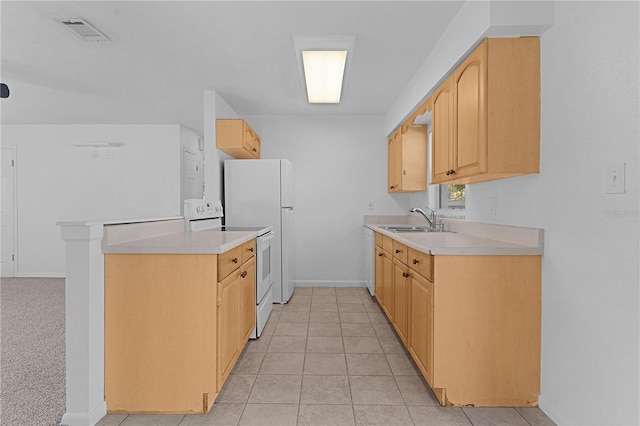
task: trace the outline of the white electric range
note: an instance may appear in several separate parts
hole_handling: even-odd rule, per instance
[[[271,240],[275,235],[271,226],[230,226],[221,224],[224,214],[222,205],[220,201],[207,201],[200,199],[186,199],[184,203],[185,230],[190,232],[207,231],[255,231],[257,235],[255,260],[256,266],[256,326],[251,336],[252,340],[260,336],[272,310],[273,300],[273,280],[272,273],[273,269],[271,251]]]

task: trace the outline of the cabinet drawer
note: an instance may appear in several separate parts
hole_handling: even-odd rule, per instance
[[[255,240],[250,240],[241,245],[241,250],[242,254],[241,255],[241,263],[245,262],[255,255],[256,245]]]
[[[408,266],[417,272],[424,277],[433,282],[433,264],[434,266],[433,256],[416,250],[412,248],[408,248]]]
[[[242,255],[242,246],[238,246],[219,255],[218,256],[218,281],[221,281],[233,271],[239,267],[241,263]]]
[[[385,235],[382,235],[382,246],[383,250],[388,251],[386,252],[392,253],[393,247],[393,239]]]
[[[392,250],[393,257],[397,259],[406,265],[407,263],[407,246],[398,242],[394,240],[392,240]]]
[[[381,247],[383,246],[383,235],[377,232],[375,232],[375,245]]]

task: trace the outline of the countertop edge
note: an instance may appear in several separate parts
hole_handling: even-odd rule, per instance
[[[479,244],[466,247],[449,247],[431,246],[420,244],[402,237],[402,234],[395,233],[382,228],[382,226],[392,226],[392,223],[387,224],[377,223],[365,223],[364,226],[374,231],[387,236],[409,247],[424,253],[435,255],[523,255],[543,256],[543,249],[542,245],[536,246],[521,245],[515,243],[478,237],[471,235],[459,233],[439,233],[439,235],[464,236],[462,237],[473,239],[477,242],[487,241],[491,241],[491,246],[483,246]],[[503,244],[502,248],[499,244]]]
[[[119,244],[105,245],[103,248],[103,254],[221,254],[257,237],[257,232],[253,231],[213,231],[197,231],[191,232],[187,231],[155,237],[131,241]],[[232,236],[235,238],[222,242],[213,242],[210,244],[193,242],[184,242],[184,239],[188,234],[199,234],[202,236],[206,236],[205,232],[209,234],[224,234],[228,236]]]

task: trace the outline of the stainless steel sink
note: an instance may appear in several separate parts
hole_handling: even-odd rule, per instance
[[[393,232],[429,232],[429,229],[427,227],[415,226],[382,226],[382,228]]]
[[[381,228],[392,232],[399,233],[405,233],[428,232],[450,232],[452,231],[438,230],[432,230],[427,227],[423,226],[419,226],[397,225],[391,226],[381,226]]]

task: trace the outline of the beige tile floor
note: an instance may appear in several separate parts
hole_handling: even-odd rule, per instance
[[[441,407],[376,302],[364,288],[314,288],[296,288],[292,301],[285,305],[276,305],[260,339],[249,341],[210,412],[203,415],[108,415],[98,424],[103,426],[158,425],[393,425],[471,425],[545,426],[554,424],[539,408],[473,408]]]

